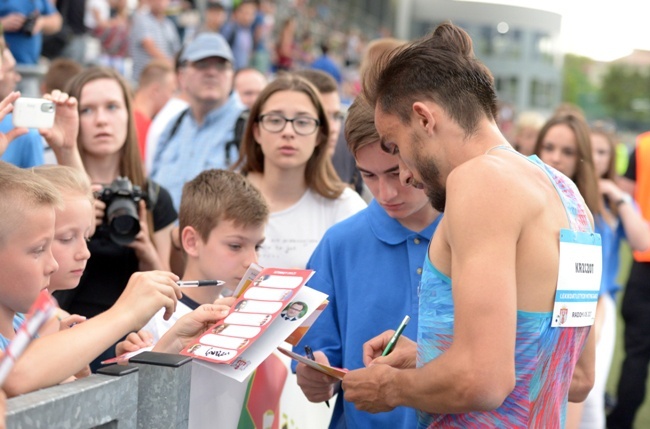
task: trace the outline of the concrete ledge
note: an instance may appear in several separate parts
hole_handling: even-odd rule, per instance
[[[138,411],[138,384],[139,375],[137,371],[120,377],[96,374],[73,382],[55,386],[13,398],[7,401],[7,427],[14,429],[86,429],[99,427],[109,429],[135,429]]]

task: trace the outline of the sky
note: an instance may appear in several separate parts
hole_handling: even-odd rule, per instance
[[[592,0],[588,1],[578,0],[472,0],[477,1],[514,5],[550,11],[562,14],[562,21],[560,41],[561,49],[566,53],[572,53],[586,56],[599,61],[610,61],[629,54],[635,49],[641,49],[650,50],[650,34],[648,22],[650,18],[650,4],[642,0]]]

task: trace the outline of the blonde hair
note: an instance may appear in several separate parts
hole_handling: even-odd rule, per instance
[[[207,241],[212,230],[223,220],[232,220],[237,227],[262,226],[268,221],[269,210],[261,193],[240,174],[230,171],[215,169],[210,169],[202,172],[192,180],[184,185],[181,200],[179,214],[179,224],[181,232],[187,226],[193,227],[199,234],[203,241]]]
[[[29,170],[21,169],[8,163],[0,161],[0,216],[0,247],[5,246],[10,231],[23,221],[24,215],[36,207],[43,206],[60,207],[62,203],[60,192],[48,181]]]
[[[515,126],[516,132],[521,132],[522,129],[533,129],[538,131],[542,128],[546,121],[543,115],[537,112],[533,111],[524,111],[518,115],[515,121]]]
[[[64,198],[71,193],[78,194],[87,197],[93,205],[94,199],[89,178],[83,171],[71,167],[60,165],[43,165],[33,169],[34,173],[46,179],[58,189]]]

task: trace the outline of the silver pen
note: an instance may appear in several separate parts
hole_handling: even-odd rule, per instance
[[[216,286],[220,286],[225,284],[225,282],[220,280],[195,280],[191,281],[177,281],[176,283],[181,287],[197,287]]]

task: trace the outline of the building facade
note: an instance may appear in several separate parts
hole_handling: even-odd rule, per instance
[[[547,115],[560,103],[562,90],[562,55],[559,44],[561,17],[558,13],[520,7],[477,2],[446,0],[399,0],[398,5],[396,31],[398,37],[411,39],[423,36],[441,22],[448,20],[468,31],[473,40],[475,53],[493,73],[499,98],[502,103],[515,111],[534,110]]]

